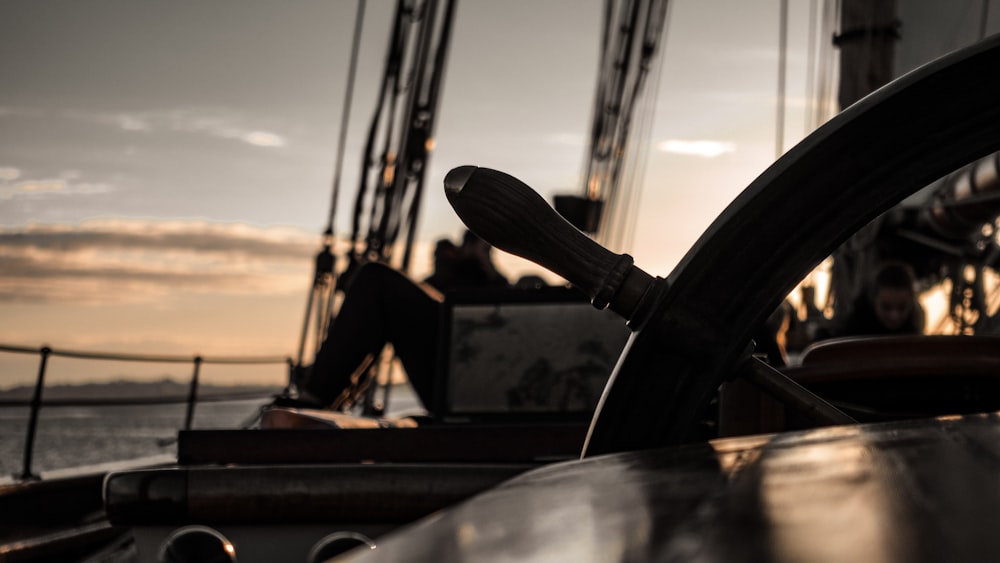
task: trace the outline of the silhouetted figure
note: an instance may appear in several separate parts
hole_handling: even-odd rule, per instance
[[[846,318],[835,325],[834,336],[886,335],[919,334],[924,333],[925,313],[917,298],[913,271],[908,265],[898,262],[888,262],[878,270],[869,287],[853,303]]]
[[[410,382],[425,407],[432,404],[439,320],[442,312],[443,293],[456,289],[471,287],[509,287],[508,281],[495,268],[491,259],[492,247],[468,231],[460,248],[446,240],[439,241],[434,251],[435,272],[419,285],[397,270],[380,263],[366,263],[354,273],[338,314],[333,321],[304,382],[300,384],[298,398],[278,397],[274,405],[318,408],[337,407],[350,397],[352,390],[387,343],[391,343],[406,372]]]
[[[788,360],[787,347],[787,332],[795,313],[791,304],[786,299],[772,313],[754,336],[754,353],[764,355],[768,363],[773,366],[778,367],[786,365]]]
[[[509,281],[497,271],[492,261],[492,246],[467,229],[464,235],[462,244],[459,248],[446,239],[438,241],[435,250],[435,272],[423,281],[444,292],[463,287],[509,287]]]

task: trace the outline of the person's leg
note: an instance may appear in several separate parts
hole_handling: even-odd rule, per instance
[[[426,409],[431,410],[433,406],[435,377],[437,367],[440,326],[440,319],[443,309],[439,297],[431,296],[420,287],[403,278],[409,283],[403,294],[405,297],[392,300],[397,310],[383,310],[387,315],[384,322],[389,342],[393,345],[395,354],[401,361],[409,381]]]
[[[305,389],[307,396],[312,396],[325,405],[330,404],[351,383],[351,377],[369,356],[377,356],[387,342],[391,342],[421,400],[429,407],[433,392],[433,378],[438,326],[439,302],[402,274],[382,264],[370,263],[359,269],[346,294],[337,316],[330,325],[327,336],[315,358]]]

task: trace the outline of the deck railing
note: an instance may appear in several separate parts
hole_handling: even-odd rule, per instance
[[[168,355],[149,355],[74,351],[61,349],[57,350],[47,346],[36,348],[0,344],[0,352],[39,355],[39,367],[31,400],[10,400],[0,401],[0,406],[30,406],[22,469],[18,477],[23,480],[36,480],[40,477],[32,471],[32,460],[39,413],[43,406],[90,406],[168,404],[187,403],[183,429],[191,429],[195,406],[198,401],[198,390],[200,370],[203,364],[250,365],[285,364],[290,375],[293,362],[291,357],[266,356],[250,357],[216,357]],[[194,365],[186,398],[175,397],[99,399],[67,399],[43,401],[45,378],[49,358],[53,356],[78,359],[155,363],[189,363]],[[202,402],[226,401],[249,398],[246,394],[238,395],[231,394],[203,398]]]

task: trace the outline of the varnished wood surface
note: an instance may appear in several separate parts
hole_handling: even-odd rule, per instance
[[[178,463],[187,465],[204,464],[317,463],[369,462],[488,463],[499,462],[537,464],[578,458],[587,427],[582,423],[564,423],[504,425],[432,425],[407,428],[338,429],[238,430],[193,430],[179,432]]]
[[[563,277],[580,290],[600,309],[608,307],[626,320],[632,320],[653,281],[653,277],[633,265],[633,257],[609,251],[581,232],[549,206],[541,196],[521,181],[501,171],[473,166],[461,166],[450,171],[444,181],[446,197],[456,212],[472,231],[495,247],[539,264]]]
[[[104,480],[105,513],[111,523],[119,526],[205,524],[239,524],[261,526],[296,524],[398,524],[410,522],[492,487],[531,468],[521,464],[325,464],[173,467],[112,473]]]
[[[874,561],[905,562],[938,561],[996,561],[1000,550],[997,515],[1000,504],[1000,416],[993,414],[868,425],[841,426],[798,432],[721,440],[701,445],[601,456],[533,470],[450,510],[381,539],[375,551],[355,555],[350,561],[771,561],[775,562]]]
[[[261,414],[261,429],[350,429],[413,428],[417,426],[417,422],[411,418],[380,418],[356,416],[336,411],[317,409],[277,408],[271,407]]]
[[[801,362],[803,366],[840,365],[852,370],[874,363],[933,363],[940,365],[945,359],[952,362],[961,360],[976,362],[982,372],[996,374],[1000,371],[1000,336],[994,335],[899,335],[895,336],[863,336],[845,337],[823,340],[812,344],[803,351]]]

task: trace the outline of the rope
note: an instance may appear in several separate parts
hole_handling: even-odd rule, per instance
[[[784,151],[784,140],[786,101],[787,46],[788,42],[788,0],[780,0],[779,22],[778,73],[776,104],[776,121],[775,158],[780,157]]]
[[[338,148],[333,181],[330,211],[326,232],[332,237],[335,233],[334,228],[335,218],[339,196],[340,186],[349,120],[353,96],[358,56],[360,48],[360,40],[362,32],[364,16],[365,0],[358,0],[352,50],[349,67],[341,123],[341,128],[338,143]]]
[[[386,60],[374,116],[370,124],[365,150],[362,156],[362,170],[358,191],[356,195],[352,222],[351,245],[351,253],[355,252],[362,227],[361,220],[364,209],[364,203],[369,190],[368,180],[370,168],[376,165],[376,160],[373,156],[378,136],[383,111],[386,105],[387,92],[397,76],[402,52],[407,36],[407,28],[403,24],[403,19],[409,8],[404,0],[398,0],[394,22],[386,53]],[[373,214],[378,194],[374,195],[372,205]],[[383,153],[381,161],[386,160]],[[373,221],[369,217],[369,224]]]
[[[616,22],[610,2],[605,5],[605,32],[602,42],[601,59],[584,189],[587,199],[605,199],[604,214],[610,218],[601,225],[598,238],[606,245],[617,248],[634,227],[626,217],[634,206],[635,191],[631,187],[644,162],[644,155],[633,155],[627,148],[649,133],[652,111],[647,84],[651,74],[658,79],[662,57],[657,61],[659,43],[663,41],[668,3],[664,0],[651,0],[647,2],[629,1],[621,4]]]

